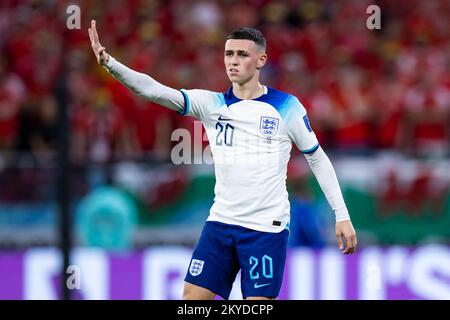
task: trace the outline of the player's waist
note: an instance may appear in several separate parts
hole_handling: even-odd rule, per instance
[[[287,194],[283,194],[276,198],[260,200],[254,200],[250,198],[244,199],[239,199],[245,201],[232,201],[216,196],[213,204],[211,208],[211,212],[215,212],[224,215],[236,217],[248,217],[252,216],[255,217],[268,215],[272,215],[276,216],[288,213],[290,208],[290,205]]]
[[[265,232],[279,232],[282,230],[287,228],[290,218],[289,211],[289,207],[283,208],[272,208],[266,211],[253,212],[231,211],[217,206],[213,206],[208,217],[207,221],[217,221],[229,224],[238,225],[250,229]]]

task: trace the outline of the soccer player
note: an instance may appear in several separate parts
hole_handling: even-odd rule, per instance
[[[336,217],[336,235],[339,249],[345,254],[354,253],[357,243],[356,234],[351,222],[332,164],[320,146],[309,122],[305,108],[296,97],[259,83],[260,71],[267,60],[265,39],[260,31],[252,28],[242,28],[234,31],[227,37],[224,53],[225,68],[232,85],[226,92],[221,93],[204,90],[177,90],[164,86],[149,76],[132,70],[114,59],[99,42],[94,19],[89,32],[92,47],[99,64],[105,67],[109,73],[135,93],[151,101],[176,111],[183,116],[192,116],[202,121],[209,139],[215,166],[216,181],[214,202],[193,254],[185,280],[183,299],[213,299],[217,294],[227,300],[237,274],[241,269],[241,291],[244,299],[273,299],[277,297],[282,283],[289,231],[290,209],[286,187],[287,164],[289,160],[292,142],[303,152]]]

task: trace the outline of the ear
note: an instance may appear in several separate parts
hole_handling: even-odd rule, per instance
[[[265,64],[267,60],[267,55],[268,54],[264,53],[262,54],[261,54],[258,60],[257,66],[257,70],[261,70],[261,69]]]

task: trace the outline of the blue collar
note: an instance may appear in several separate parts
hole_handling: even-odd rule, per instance
[[[225,101],[228,107],[229,105],[242,101],[244,99],[240,99],[234,95],[233,91],[233,87],[231,86],[224,94]],[[270,95],[272,90],[274,89],[270,88],[272,87],[266,86],[267,90],[267,93],[253,99],[247,99],[249,100],[256,101],[267,102],[268,98]]]

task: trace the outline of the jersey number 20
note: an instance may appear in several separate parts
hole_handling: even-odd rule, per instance
[[[216,137],[216,145],[221,147],[224,143],[226,146],[233,146],[234,127],[228,123],[224,124],[220,122],[216,122],[216,128],[218,131]]]

